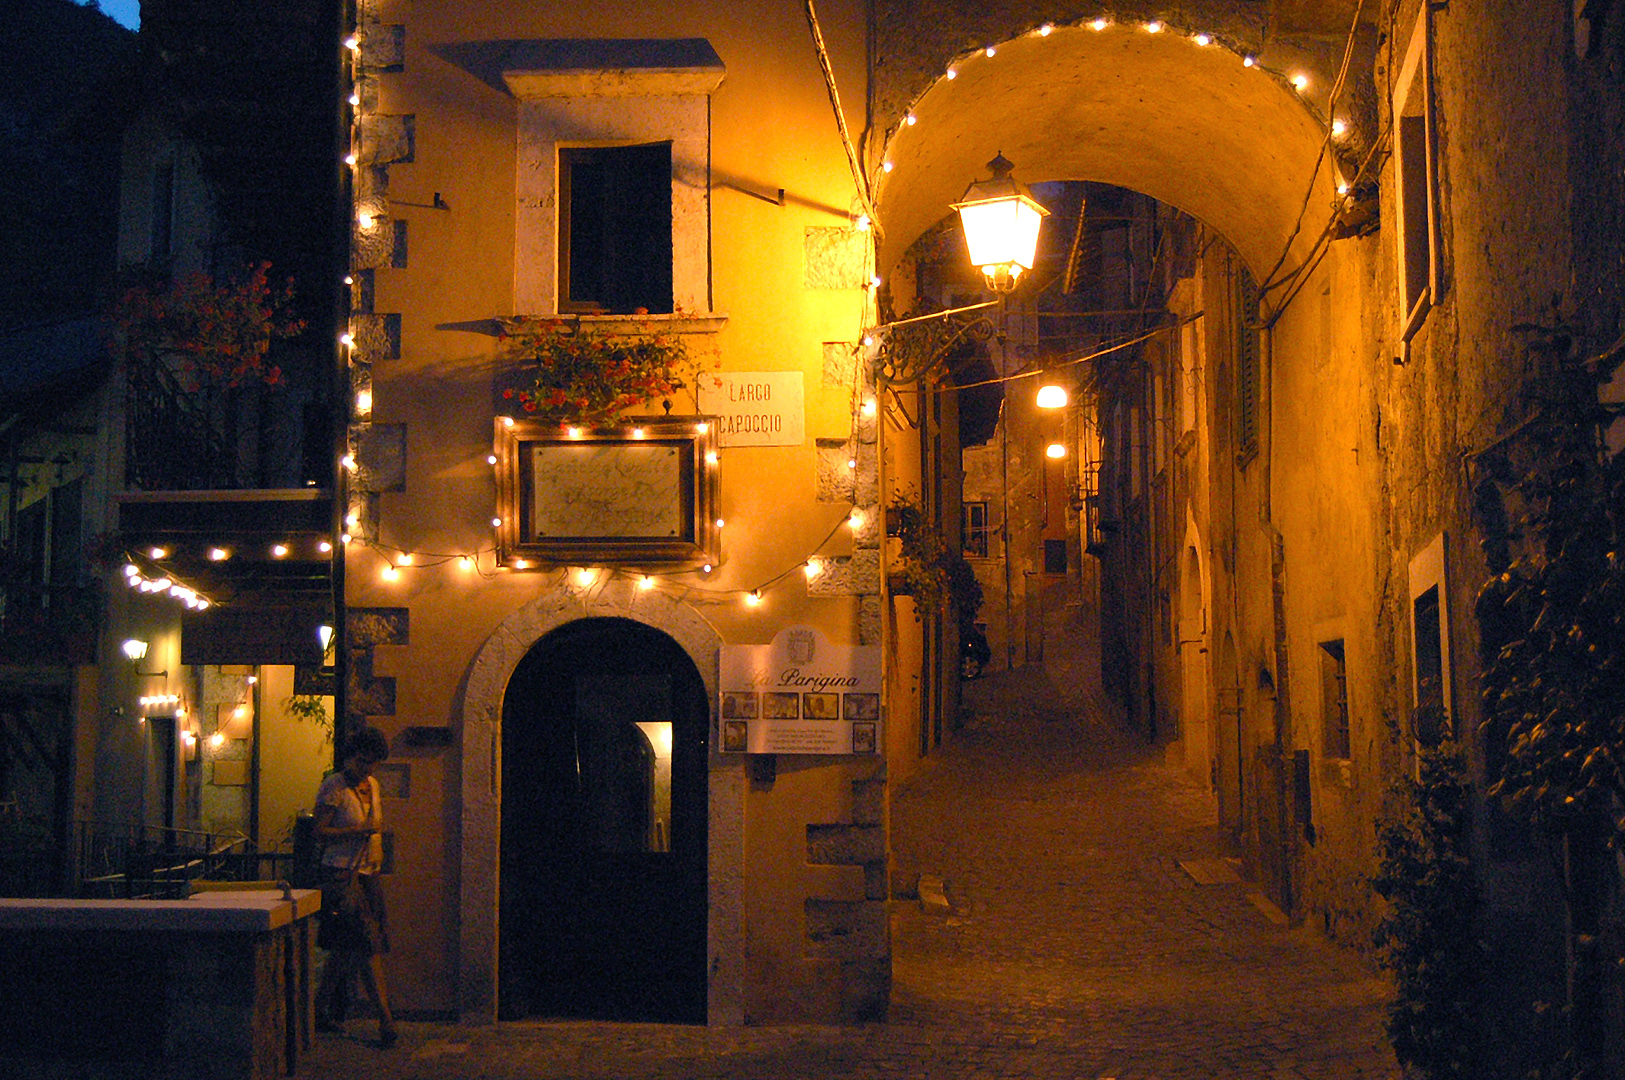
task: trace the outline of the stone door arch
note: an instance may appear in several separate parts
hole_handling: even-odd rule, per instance
[[[461,708],[461,856],[458,1007],[462,1019],[487,1022],[496,1019],[501,779],[501,723],[504,693],[520,661],[541,638],[565,624],[589,617],[625,617],[662,631],[684,649],[699,672],[710,701],[716,701],[720,637],[696,610],[662,593],[638,590],[633,582],[619,579],[583,590],[561,580],[508,616],[486,640],[471,665]],[[711,755],[709,770],[709,866],[708,915],[709,1023],[737,1023],[742,1019],[743,766]]]

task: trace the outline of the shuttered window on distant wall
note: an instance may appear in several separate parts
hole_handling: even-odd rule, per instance
[[[1238,464],[1245,465],[1258,452],[1260,379],[1260,331],[1258,327],[1259,289],[1247,268],[1242,266],[1237,276],[1235,320],[1236,336],[1236,440]]]

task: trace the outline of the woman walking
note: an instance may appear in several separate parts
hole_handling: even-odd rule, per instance
[[[316,798],[314,835],[324,844],[321,860],[323,908],[317,943],[329,953],[315,1001],[318,1031],[341,1031],[341,1001],[358,976],[379,1014],[379,1044],[383,1049],[395,1044],[397,1033],[388,998],[381,957],[389,948],[387,916],[379,876],[382,867],[381,806],[379,787],[372,774],[376,765],[388,756],[388,742],[378,729],[364,725],[346,740],[340,769],[323,780]]]

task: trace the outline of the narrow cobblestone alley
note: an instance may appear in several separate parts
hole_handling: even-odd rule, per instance
[[[1363,962],[1304,928],[1291,928],[1243,881],[1200,885],[1182,862],[1205,878],[1235,876],[1221,856],[1212,802],[1162,764],[1160,755],[1112,722],[1085,678],[1088,645],[1053,618],[1045,663],[968,683],[968,722],[929,769],[893,793],[892,826],[899,877],[942,880],[948,905],[900,901],[894,916],[894,987],[889,1022],[855,1027],[803,1025],[745,1028],[567,1022],[510,1023],[481,1027],[406,1022],[400,1045],[384,1053],[373,1048],[371,1022],[352,1021],[350,1036],[321,1036],[299,1073],[311,1078],[527,1078],[721,1080],[916,1078],[923,1080],[1177,1080],[1188,1078],[1375,1080],[1399,1075],[1381,1030],[1386,983]]]

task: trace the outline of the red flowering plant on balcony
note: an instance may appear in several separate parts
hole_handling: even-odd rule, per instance
[[[694,388],[706,363],[692,353],[682,335],[674,332],[586,328],[573,321],[549,319],[513,321],[501,336],[510,376],[501,394],[518,415],[564,424],[608,424],[626,410],[662,398],[669,412],[670,398],[682,389]]]
[[[272,339],[296,337],[306,324],[289,313],[293,292],[292,279],[275,289],[269,282],[269,262],[255,264],[241,277],[220,281],[198,271],[156,283],[137,283],[127,288],[113,307],[113,322],[122,333],[124,347],[132,366],[151,370],[162,363],[189,392],[203,388],[232,389],[255,382],[273,386],[283,383],[281,368],[267,361]]]

